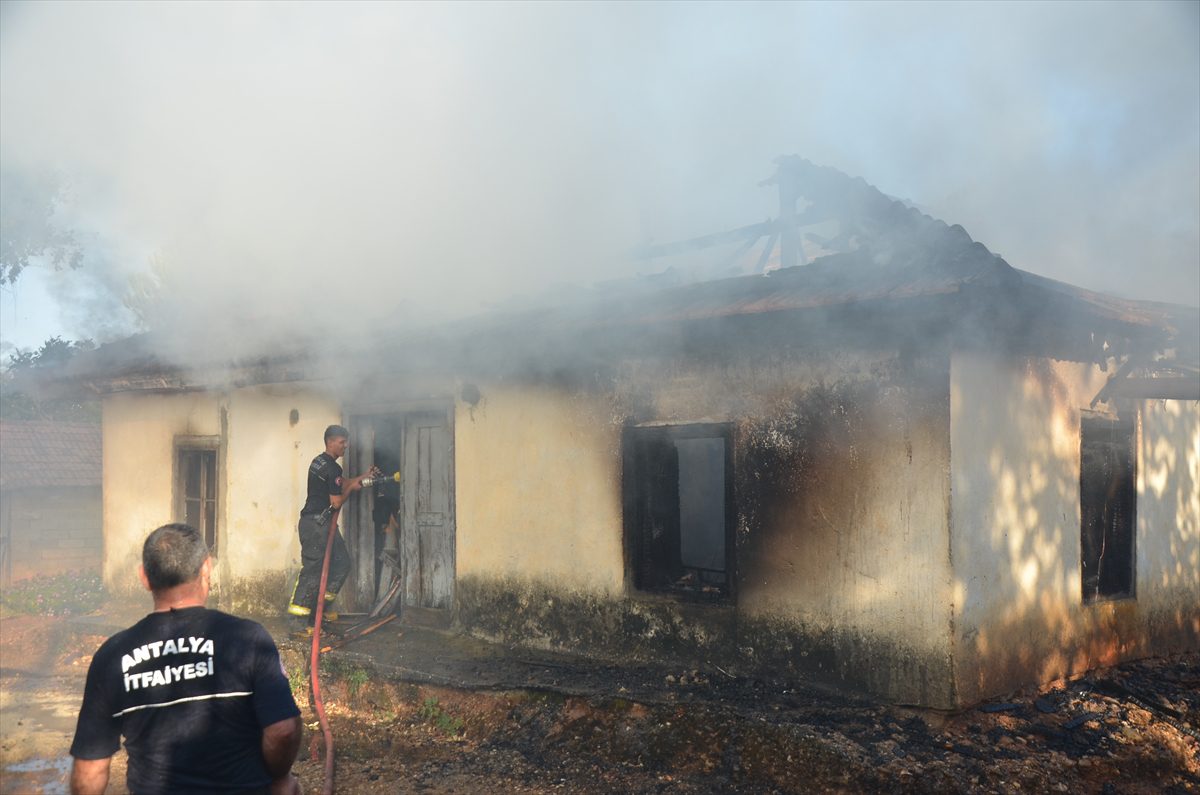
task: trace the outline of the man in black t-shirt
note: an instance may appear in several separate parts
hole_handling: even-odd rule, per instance
[[[348,430],[340,425],[330,425],[324,433],[325,450],[314,458],[308,469],[306,502],[302,508],[298,524],[302,565],[287,612],[298,620],[311,624],[319,595],[321,574],[332,515],[350,495],[361,488],[362,475],[344,480],[342,468],[337,462],[348,449]],[[340,532],[335,531],[325,595],[326,605],[325,618],[336,621],[337,615],[329,609],[349,573],[350,565],[347,548]],[[369,475],[377,471],[373,466]]]
[[[154,611],[130,628],[110,637],[92,657],[71,752],[74,759],[70,790],[76,795],[103,794],[108,782],[111,759],[123,735],[128,756],[127,785],[130,793],[299,793],[298,781],[289,773],[302,737],[298,710],[273,640],[260,624],[204,607],[209,591],[211,564],[202,534],[188,525],[170,524],[157,529],[146,539],[139,576],[154,598]]]

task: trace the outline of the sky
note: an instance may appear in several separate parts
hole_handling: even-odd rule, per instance
[[[23,2],[0,2],[0,178],[12,186],[50,174],[62,187],[53,220],[74,232],[85,256],[79,270],[32,268],[0,291],[0,348],[35,347],[52,334],[104,342],[148,327],[206,341],[219,329],[254,349],[315,329],[325,334],[431,321],[501,305],[508,296],[653,272],[655,264],[624,255],[640,244],[675,240],[762,221],[776,213],[774,191],[760,186],[779,154],[797,154],[848,173],[967,231],[1017,268],[1127,297],[1200,305],[1200,3],[341,3]]]

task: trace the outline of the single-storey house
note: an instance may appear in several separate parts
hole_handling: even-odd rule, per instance
[[[280,351],[253,361],[176,364],[158,355],[151,335],[79,356],[62,378],[103,398],[105,576],[111,588],[130,583],[146,530],[173,516],[201,525],[215,551],[220,605],[233,610],[282,610],[300,561],[294,521],[304,497],[306,468],[330,422],[350,427],[349,475],[375,464],[399,472],[404,620],[436,620],[482,637],[610,657],[700,660],[732,669],[818,676],[898,702],[949,708],[1125,659],[1200,648],[1200,318],[1196,308],[1117,299],[1017,270],[967,235],[834,170],[792,159],[780,165],[793,202],[775,228],[794,248],[783,268],[696,283],[619,282],[529,308],[425,330],[344,360],[336,371],[300,353]],[[341,520],[355,563],[341,606],[364,611],[377,597],[375,499],[369,492],[349,503]]]

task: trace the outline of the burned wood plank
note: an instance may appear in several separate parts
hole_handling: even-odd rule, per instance
[[[755,272],[762,273],[769,260],[771,254],[775,247],[778,236],[778,230],[771,233],[766,242],[756,265]]]
[[[1130,356],[1112,376],[1108,380],[1098,393],[1094,396],[1089,405],[1089,408],[1094,408],[1096,404],[1103,401],[1107,401],[1112,389],[1117,382],[1127,377],[1138,362],[1133,356]]]

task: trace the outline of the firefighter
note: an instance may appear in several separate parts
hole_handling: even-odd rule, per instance
[[[287,610],[296,631],[311,632],[316,606],[330,523],[335,513],[350,495],[361,489],[364,477],[379,474],[375,466],[365,475],[346,479],[337,460],[345,455],[349,445],[347,429],[339,425],[330,425],[324,432],[325,449],[313,459],[308,469],[306,501],[300,512],[298,531],[301,547],[302,566]],[[324,595],[326,601],[325,620],[337,621],[337,614],[330,609],[350,570],[348,550],[340,532],[335,529],[326,591]]]
[[[71,792],[80,795],[103,794],[108,784],[111,762],[123,735],[128,756],[127,791],[144,793],[223,792],[299,793],[299,784],[290,771],[301,740],[301,721],[276,645],[264,628],[255,622],[206,608],[212,565],[202,534],[188,525],[167,524],[150,533],[143,546],[140,579],[153,597],[154,611],[133,626],[109,638],[92,657],[72,747]]]

